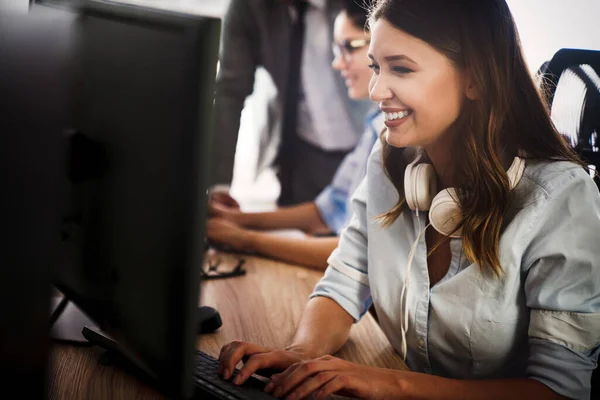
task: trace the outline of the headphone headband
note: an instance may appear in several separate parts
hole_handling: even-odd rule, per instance
[[[414,160],[406,166],[404,180],[404,187],[406,203],[412,211],[429,211],[429,220],[431,224],[438,232],[451,237],[460,237],[461,232],[456,230],[457,224],[461,221],[462,217],[460,206],[455,188],[448,188],[437,193],[435,173],[431,164],[426,163],[418,164],[423,157],[423,150],[418,149]],[[524,158],[516,156],[507,172],[509,180],[510,190],[515,188],[524,174],[526,164]]]

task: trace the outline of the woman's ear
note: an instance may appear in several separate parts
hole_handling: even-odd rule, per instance
[[[472,74],[471,74],[470,70],[466,70],[465,75],[465,93],[467,98],[471,100],[478,100],[479,98],[479,91]]]

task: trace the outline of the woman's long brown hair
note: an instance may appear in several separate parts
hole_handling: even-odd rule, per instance
[[[535,84],[524,59],[517,31],[511,14],[504,0],[378,0],[370,12],[370,23],[384,19],[399,29],[425,42],[446,56],[457,68],[468,71],[479,93],[479,99],[467,102],[453,128],[456,132],[452,153],[454,160],[461,160],[454,166],[458,197],[463,216],[461,223],[464,254],[468,259],[499,276],[502,272],[498,254],[498,246],[505,213],[510,203],[509,179],[501,161],[501,153],[513,157],[518,154],[528,159],[571,161],[586,167],[557,131],[550,118],[549,108]],[[399,193],[399,200],[394,208],[380,216],[385,227],[394,222],[406,207],[403,186],[406,163],[402,154],[403,150],[388,145],[383,138],[383,163],[385,171]]]

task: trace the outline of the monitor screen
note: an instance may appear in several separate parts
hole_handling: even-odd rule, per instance
[[[73,116],[67,135],[69,181],[63,228],[65,258],[55,275],[56,287],[93,319],[103,331],[119,342],[126,355],[174,395],[188,397],[192,390],[192,369],[196,335],[196,317],[203,250],[210,135],[220,27],[220,19],[103,1],[85,1],[77,25],[77,66],[73,77],[75,90]]]

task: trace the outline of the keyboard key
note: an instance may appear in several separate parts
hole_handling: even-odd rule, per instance
[[[265,384],[254,377],[250,377],[246,383],[241,386],[237,386],[232,383],[221,378],[218,373],[219,361],[215,358],[203,352],[196,350],[196,363],[194,371],[195,378],[195,382],[199,390],[211,394],[217,398],[229,400],[272,400],[276,398],[268,394],[263,391]],[[238,372],[235,370],[234,375]]]

